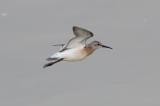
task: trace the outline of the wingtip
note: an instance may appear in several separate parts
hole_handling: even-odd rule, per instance
[[[73,31],[77,30],[75,29],[80,27],[77,26],[74,26],[72,27]]]
[[[43,68],[45,68],[53,65],[54,64],[59,62],[63,60],[63,58],[57,60],[56,61],[50,62],[44,65]]]
[[[44,68],[48,67],[52,65],[52,63],[48,63],[43,66],[43,68]]]
[[[48,61],[57,60],[57,58],[52,58],[50,57],[46,59]]]
[[[43,69],[47,67],[48,67],[46,63],[43,67]]]
[[[76,31],[76,29],[79,29],[84,30],[90,33],[91,37],[95,36],[94,35],[94,33],[88,30],[78,26],[74,25],[73,25],[72,29],[74,30],[72,31]]]

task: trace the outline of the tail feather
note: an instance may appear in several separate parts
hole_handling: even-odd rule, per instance
[[[44,65],[43,68],[45,68],[53,65],[54,64],[59,62],[63,60],[63,58],[59,59],[53,62],[50,62]]]

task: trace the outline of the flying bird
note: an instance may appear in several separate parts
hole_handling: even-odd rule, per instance
[[[56,53],[52,55],[48,58],[46,60],[50,62],[46,64],[42,67],[45,68],[49,66],[51,66],[56,63],[63,61],[77,61],[85,59],[85,58],[93,53],[96,49],[101,48],[107,48],[112,49],[111,47],[104,45],[100,42],[98,41],[92,41],[92,42],[87,44],[86,41],[90,38],[94,36],[94,34],[90,31],[86,29],[76,26],[73,26],[73,32],[75,36],[76,37],[71,38],[66,44],[58,44],[53,46],[61,46],[62,48],[61,50]]]

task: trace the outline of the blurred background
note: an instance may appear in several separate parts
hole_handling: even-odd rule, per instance
[[[160,1],[156,0],[0,0],[0,64],[0,105],[4,106],[81,106],[160,106],[160,35],[160,6],[159,8]],[[48,68],[44,69],[42,67],[46,62],[47,57],[59,50],[59,48],[50,45],[67,42],[70,38],[74,36],[72,33],[72,26],[75,25],[88,29],[96,35],[89,41],[96,39],[113,48],[113,50],[105,49],[98,49],[93,55],[82,61],[78,62],[62,62]]]

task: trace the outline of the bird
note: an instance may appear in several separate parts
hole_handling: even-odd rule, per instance
[[[61,49],[57,52],[52,55],[48,58],[45,60],[49,61],[48,63],[43,66],[43,68],[44,68],[54,65],[56,63],[63,61],[71,61],[71,62],[83,60],[84,59],[90,55],[96,50],[99,48],[105,48],[112,49],[112,47],[108,46],[105,45],[98,41],[96,41],[96,40],[89,43],[87,43],[87,40],[95,35],[90,31],[81,27],[77,26],[74,26],[72,27],[73,33],[75,36],[69,40],[66,44],[57,44],[52,46],[61,46]]]

